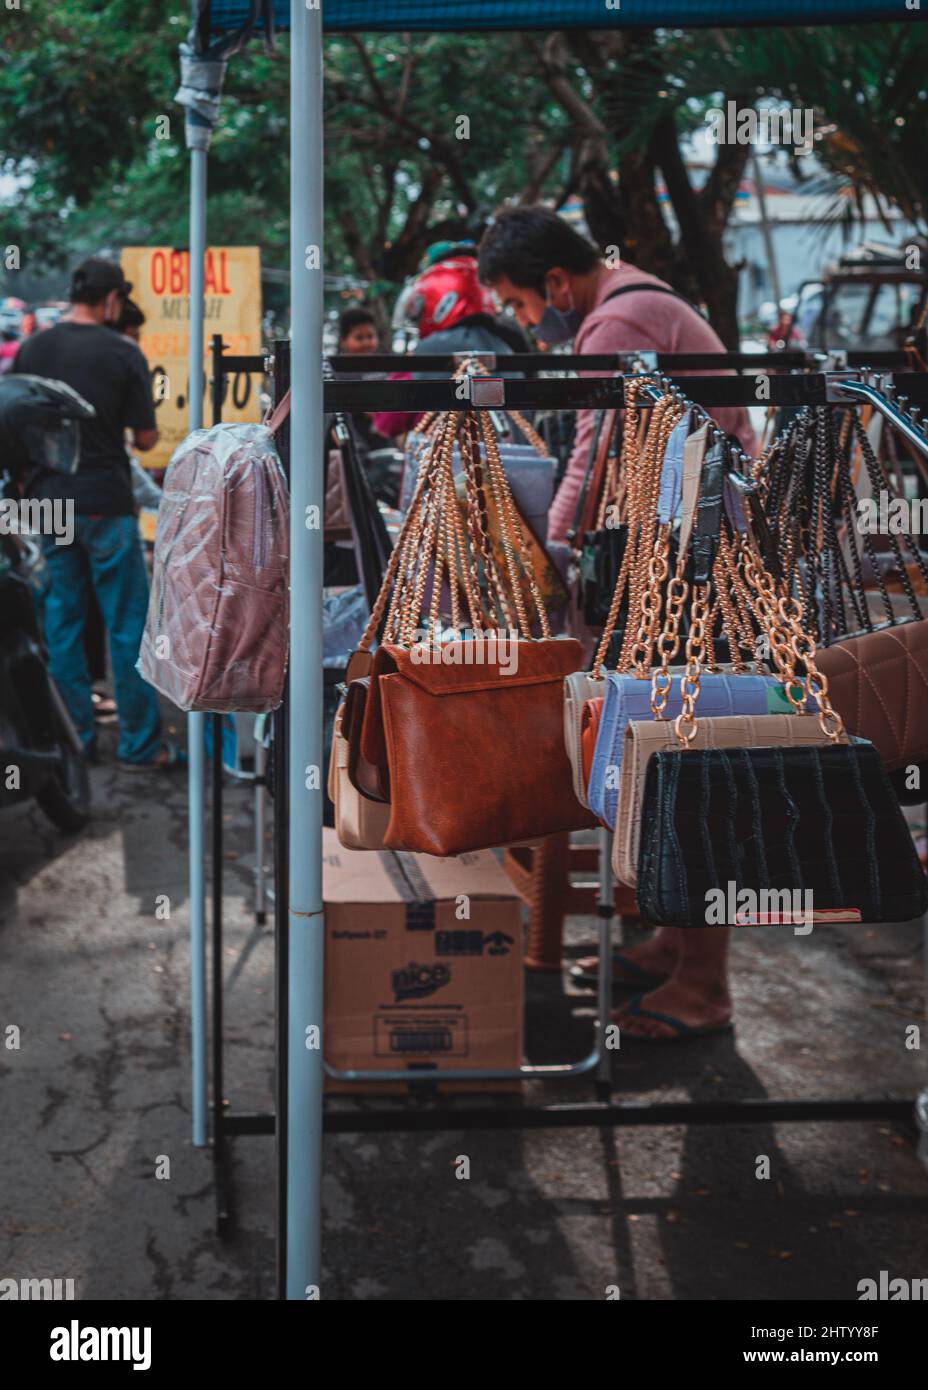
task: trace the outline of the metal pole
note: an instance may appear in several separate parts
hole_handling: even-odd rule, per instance
[[[276,1175],[276,1291],[278,1300],[286,1299],[287,1245],[287,1162],[288,1125],[289,947],[287,904],[289,877],[289,783],[288,734],[289,672],[285,678],[282,703],[274,714],[273,783],[274,787],[274,861],[275,1017],[275,1050],[276,1058],[275,1095]],[[278,404],[290,386],[290,343],[277,341],[274,350],[274,405]],[[289,490],[290,480],[290,433],[286,422],[278,432],[277,443]]]
[[[615,902],[611,861],[611,837],[607,828],[601,828],[598,835],[599,849],[599,887],[597,909],[599,921],[599,970],[597,990],[598,1002],[598,1035],[596,1040],[599,1050],[599,1062],[596,1080],[607,1089],[611,1086],[612,1070],[612,1051],[607,1048],[607,1040],[612,1000],[612,928]]]
[[[204,825],[205,821],[205,756],[204,741],[205,715],[191,712],[187,717],[188,781],[189,897],[190,909],[192,1101],[193,1145],[203,1147],[207,1142],[207,1043]],[[192,149],[191,154],[191,181],[189,235],[190,279],[188,383],[188,427],[190,431],[201,428],[203,415],[204,262],[206,245],[206,202],[207,150]]]
[[[267,794],[266,785],[268,766],[267,750],[263,742],[266,726],[260,726],[260,735],[256,719],[254,750],[255,784],[254,807],[255,835],[255,918],[257,926],[266,923],[267,907],[267,878],[265,861],[266,847],[265,843]]]
[[[287,1299],[298,1300],[319,1296],[320,1260],[323,1053],[322,1048],[323,1001],[322,830],[323,805],[322,734],[322,538],[323,472],[322,325],[323,319],[322,24],[320,7],[308,8],[305,0],[291,0],[291,526],[290,541],[291,609],[289,756],[289,975],[287,1189]]]
[[[779,277],[772,230],[768,215],[762,168],[755,148],[751,147],[751,160],[758,205],[759,222],[768,264],[768,274],[772,296],[779,309],[781,295]]]

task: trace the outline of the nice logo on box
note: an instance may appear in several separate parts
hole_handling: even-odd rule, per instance
[[[450,967],[440,963],[429,965],[422,965],[412,962],[407,966],[392,972],[392,986],[396,1002],[416,998],[423,998],[433,994],[450,982],[451,976]]]

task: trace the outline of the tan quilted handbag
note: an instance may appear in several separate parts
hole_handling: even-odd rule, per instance
[[[625,731],[616,826],[613,842],[612,867],[619,881],[630,886],[637,884],[637,868],[641,829],[641,811],[648,761],[657,750],[674,750],[680,747],[673,719],[628,722]],[[788,747],[829,744],[830,740],[822,731],[818,717],[811,714],[737,715],[700,719],[690,748]]]
[[[851,732],[874,743],[889,772],[928,757],[928,618],[881,626],[871,632],[840,638],[829,646],[817,650],[814,657],[819,671],[827,677],[830,700]]]

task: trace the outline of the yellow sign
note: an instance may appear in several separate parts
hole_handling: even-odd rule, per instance
[[[156,448],[140,457],[146,468],[164,469],[176,447],[188,434],[189,252],[167,247],[127,247],[122,252],[122,269],[133,286],[132,297],[146,316],[139,342],[149,364],[160,439]],[[227,353],[235,355],[256,355],[261,353],[261,307],[260,252],[258,247],[210,247],[205,254],[204,391],[204,424],[212,424],[209,360],[212,334],[221,332]],[[242,372],[226,378],[222,421],[259,421],[261,376]]]

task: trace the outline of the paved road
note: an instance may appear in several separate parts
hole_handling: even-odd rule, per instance
[[[210,1158],[190,1145],[185,800],[182,779],[125,776],[110,763],[94,771],[95,814],[92,829],[74,840],[59,836],[34,809],[0,812],[0,1039],[10,1023],[22,1030],[19,1050],[0,1049],[0,1277],[72,1277],[82,1298],[269,1299],[274,1293],[273,1147],[266,1137],[234,1140],[235,1233],[225,1245],[215,1239]],[[599,1299],[616,1283],[623,1299],[854,1299],[862,1277],[928,1277],[928,1176],[908,1138],[886,1125],[765,1126],[334,1137],[326,1141],[323,1297],[349,1299]],[[622,1051],[614,1064],[617,1090],[628,1097],[912,1096],[926,1083],[925,1053],[905,1049],[905,1027],[922,1021],[920,927],[817,931],[808,939],[764,928],[739,935],[733,959],[739,1034],[660,1052]],[[250,916],[250,797],[238,788],[227,795],[228,1094],[235,1110],[269,1109],[273,1076],[271,940]],[[557,978],[534,976],[529,983],[529,1053],[535,1060],[583,1054],[588,1042],[589,998],[566,994]],[[572,952],[594,934],[591,920],[571,923]],[[531,1088],[547,1098],[585,1095],[563,1085]],[[454,1178],[454,1159],[471,1157],[471,1181]],[[157,919],[156,897],[170,898],[170,919]],[[755,1176],[760,1155],[770,1157],[770,1179]]]

